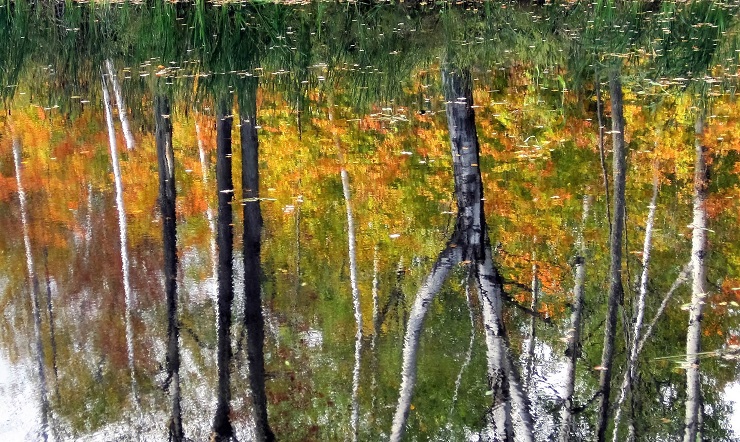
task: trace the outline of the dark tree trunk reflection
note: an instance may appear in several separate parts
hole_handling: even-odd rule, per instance
[[[217,247],[218,251],[218,308],[217,355],[218,373],[217,406],[213,424],[213,438],[218,441],[232,439],[234,431],[230,421],[230,368],[232,356],[231,345],[231,309],[233,298],[233,285],[232,281],[233,271],[232,257],[233,231],[232,220],[233,182],[232,178],[231,141],[232,121],[230,95],[219,98],[216,123],[217,139],[217,156],[216,173],[218,197]]]
[[[180,368],[177,285],[176,211],[176,194],[174,164],[174,156],[172,142],[172,126],[169,119],[170,109],[169,100],[163,96],[156,96],[154,102],[155,134],[159,176],[159,200],[163,223],[164,274],[165,280],[165,290],[168,320],[167,371],[167,380],[170,388],[171,406],[171,414],[169,426],[169,440],[180,441],[184,438],[181,415],[179,367]]]
[[[457,247],[462,247],[462,259],[477,262],[484,258],[483,237],[485,226],[482,202],[483,190],[479,166],[479,148],[472,97],[472,79],[468,70],[458,70],[444,69],[442,75],[449,134],[451,142],[455,193],[458,212],[453,238]]]
[[[247,90],[246,102],[240,110],[241,125],[240,130],[242,157],[242,175],[244,230],[243,236],[244,258],[244,325],[247,332],[247,349],[249,373],[249,380],[252,396],[256,441],[271,441],[275,439],[268,422],[265,382],[264,351],[264,321],[261,298],[261,240],[262,218],[259,196],[259,148],[256,124],[256,80],[251,80]]]
[[[599,405],[597,431],[597,437],[600,442],[605,440],[609,420],[611,389],[612,367],[615,349],[614,349],[617,326],[617,313],[623,297],[622,272],[622,249],[625,208],[626,147],[624,137],[625,123],[623,111],[622,88],[619,69],[611,71],[609,80],[611,99],[613,146],[613,218],[610,242],[611,259],[610,276],[610,283],[602,358],[599,388]]]

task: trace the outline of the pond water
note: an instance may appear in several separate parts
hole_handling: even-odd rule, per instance
[[[736,95],[740,58],[740,4],[721,0],[596,2],[581,1],[428,3],[187,3],[4,2],[0,7],[0,86],[4,104],[0,128],[0,441],[218,440],[445,440],[736,440],[740,435],[738,384],[740,273],[740,110]]]

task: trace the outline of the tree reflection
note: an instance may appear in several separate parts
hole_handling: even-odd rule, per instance
[[[265,389],[264,332],[265,323],[262,308],[262,281],[261,252],[262,218],[259,188],[259,143],[257,131],[257,79],[248,79],[246,89],[243,93],[240,109],[240,131],[242,162],[242,187],[244,230],[243,234],[244,278],[244,324],[247,334],[247,351],[250,389],[251,391],[255,429],[255,441],[274,441],[275,437],[268,422],[267,405],[267,398]]]
[[[167,354],[166,358],[167,384],[170,390],[171,410],[169,428],[169,439],[178,442],[184,439],[181,406],[180,375],[180,362],[177,277],[177,269],[178,263],[176,237],[176,203],[175,162],[172,141],[172,126],[170,120],[170,106],[168,98],[162,95],[156,95],[154,101],[155,134],[159,177],[159,201],[162,218],[163,231],[164,269],[165,291],[167,310]]]
[[[728,409],[719,391],[735,377],[738,330],[734,327],[740,283],[737,238],[738,165],[737,104],[729,93],[737,86],[738,6],[725,1],[640,3],[599,1],[527,6],[486,2],[471,9],[448,5],[384,5],[185,3],[37,6],[16,2],[0,11],[0,92],[15,107],[13,118],[0,116],[0,230],[0,297],[2,344],[13,367],[32,367],[30,380],[57,369],[55,398],[50,379],[33,386],[48,397],[33,406],[46,412],[46,423],[72,438],[161,437],[228,440],[245,433],[260,440],[302,440],[366,439],[403,438],[458,440],[471,435],[502,440],[620,438],[642,440],[697,433],[714,440],[729,439]],[[38,284],[21,266],[35,249],[48,251],[46,308]],[[655,218],[650,277],[635,283],[649,256],[642,244],[646,216]],[[231,150],[232,108],[238,108],[241,149]],[[232,374],[244,342],[248,384]],[[644,208],[657,187],[666,207],[652,214]],[[213,141],[218,152],[217,181],[207,175]],[[600,176],[612,158],[617,168],[613,178]],[[39,309],[17,295],[26,286]],[[615,377],[626,386],[614,404]],[[681,283],[694,280],[692,303]],[[711,181],[693,175],[704,168],[713,172]],[[24,320],[39,335],[21,334]],[[242,205],[243,218],[232,214],[235,201]],[[704,267],[684,265],[692,254]],[[418,292],[409,313],[406,294]],[[534,327],[545,316],[555,327]],[[164,265],[166,302],[160,297]],[[245,340],[231,342],[234,327]],[[137,149],[118,148],[131,139]],[[705,245],[689,246],[689,236]]]
[[[17,136],[13,136],[12,144],[13,156],[21,214],[21,220],[23,228],[23,238],[26,260],[26,267],[28,279],[28,289],[30,294],[32,310],[36,364],[39,387],[41,417],[40,434],[41,439],[45,441],[48,439],[48,429],[50,408],[46,370],[44,361],[45,357],[41,333],[40,293],[39,282],[35,269],[29,231],[28,208],[21,175],[21,141]]]
[[[218,98],[216,121],[217,153],[216,173],[218,204],[217,228],[218,268],[218,302],[217,359],[218,371],[217,404],[213,424],[213,437],[218,441],[232,440],[234,433],[230,418],[231,382],[231,363],[232,359],[231,338],[231,310],[234,294],[232,279],[233,271],[233,223],[232,206],[234,190],[232,176],[231,142],[232,120],[231,94],[224,94]]]
[[[411,399],[416,379],[416,359],[424,318],[431,303],[454,266],[463,263],[473,266],[481,300],[487,348],[489,379],[493,400],[491,422],[491,434],[494,440],[512,440],[515,436],[522,440],[533,440],[533,423],[529,410],[529,404],[510,350],[503,322],[502,280],[494,264],[483,209],[483,188],[479,166],[480,162],[479,145],[475,124],[472,91],[472,78],[468,69],[457,69],[447,66],[442,73],[442,77],[451,146],[457,210],[455,229],[445,249],[441,252],[416,297],[409,318],[404,341],[402,381],[392,429],[391,440],[398,441],[402,439],[411,403]],[[512,408],[516,408],[519,424],[515,435]]]
[[[134,339],[132,312],[135,304],[135,294],[131,285],[129,250],[128,239],[128,226],[124,198],[124,192],[123,179],[120,164],[110,98],[106,77],[101,70],[102,92],[110,152],[110,158],[114,176],[114,180],[119,230],[120,249],[125,305],[125,328],[128,363],[131,379],[132,399],[137,410],[137,417],[141,419],[140,399],[135,370]]]

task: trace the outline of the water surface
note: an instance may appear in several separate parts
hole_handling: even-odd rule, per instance
[[[373,440],[497,440],[500,422],[511,424],[515,440],[554,440],[563,427],[563,407],[572,406],[571,440],[595,440],[598,431],[599,391],[610,282],[610,233],[615,227],[613,149],[623,134],[626,150],[621,277],[623,292],[616,309],[608,439],[626,440],[631,424],[636,440],[674,440],[685,432],[687,393],[687,328],[690,312],[702,307],[699,362],[701,431],[705,440],[734,440],[740,428],[729,390],[737,391],[740,291],[739,209],[738,6],[730,1],[600,2],[427,4],[314,3],[301,5],[258,3],[6,3],[0,9],[0,85],[5,109],[0,121],[0,379],[0,440],[207,440],[211,437],[285,441]],[[614,415],[638,322],[646,226],[655,188],[657,192],[641,336],[655,322],[639,356],[614,437]],[[704,294],[692,305],[692,274],[685,272],[697,231],[706,232]],[[707,226],[694,229],[696,144],[705,148]],[[583,313],[576,344],[572,319],[579,265],[583,270]],[[612,128],[615,80],[622,84],[624,131]],[[573,401],[565,402],[569,360],[576,360]]]

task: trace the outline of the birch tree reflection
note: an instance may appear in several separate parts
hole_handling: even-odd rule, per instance
[[[528,399],[522,385],[520,376],[511,354],[502,319],[502,302],[503,282],[494,263],[483,210],[483,189],[479,165],[479,146],[475,123],[472,92],[472,78],[468,69],[456,69],[447,65],[442,72],[442,77],[451,147],[457,214],[454,232],[422,284],[411,309],[404,339],[401,387],[391,431],[391,441],[400,441],[404,433],[416,379],[416,360],[425,316],[432,302],[454,266],[463,263],[472,265],[477,282],[483,310],[490,386],[493,400],[490,432],[494,440],[513,440],[514,436],[521,440],[533,440],[533,424],[529,409]],[[513,411],[514,407],[517,411],[515,432]]]
[[[111,106],[110,94],[106,77],[101,70],[102,92],[105,111],[105,117],[109,143],[111,164],[113,169],[119,230],[120,246],[125,303],[125,324],[128,362],[131,380],[132,398],[139,416],[141,415],[139,392],[135,371],[134,336],[132,312],[136,299],[131,284],[131,269],[128,244],[128,228],[124,198],[124,189]]]
[[[43,441],[48,440],[48,425],[50,408],[46,369],[44,361],[45,355],[41,333],[41,319],[39,295],[40,290],[38,277],[36,273],[30,240],[27,202],[21,175],[21,140],[15,135],[12,141],[13,158],[21,213],[21,219],[23,230],[23,238],[30,297],[32,309],[34,337],[34,346],[39,384],[39,391],[41,410],[41,427],[39,433]]]
[[[0,93],[15,102],[13,119],[0,115],[0,232],[0,309],[4,313],[0,357],[25,370],[24,380],[36,390],[26,405],[36,410],[33,436],[104,440],[116,438],[226,440],[364,440],[406,439],[559,440],[731,440],[726,386],[737,381],[740,231],[737,226],[740,145],[737,101],[738,3],[721,0],[624,2],[598,1],[536,5],[485,3],[475,11],[454,5],[363,5],[222,2],[86,5],[67,3],[54,11],[18,1],[0,9]],[[454,306],[439,299],[450,293],[449,275],[462,276]],[[453,51],[467,59],[440,69],[439,55]],[[218,147],[217,180],[213,174],[209,138],[215,131]],[[511,314],[507,288],[532,318]],[[558,328],[539,327],[534,309],[540,309]],[[423,284],[407,297],[423,267]],[[235,92],[240,116],[231,127]],[[242,143],[231,150],[231,133]]]

